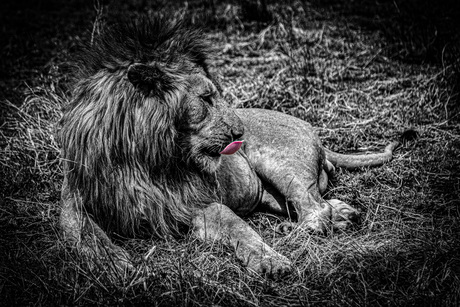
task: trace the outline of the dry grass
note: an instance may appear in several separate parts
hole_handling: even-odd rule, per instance
[[[203,20],[208,26],[206,30],[218,53],[213,70],[220,75],[226,98],[236,106],[267,108],[288,113],[311,122],[329,148],[342,152],[376,150],[408,129],[415,129],[419,135],[418,140],[407,142],[396,152],[395,160],[381,167],[350,172],[341,169],[331,185],[327,197],[342,199],[361,210],[363,222],[354,232],[337,233],[322,237],[298,231],[282,237],[273,231],[281,218],[259,213],[246,220],[276,249],[289,257],[295,265],[295,272],[282,281],[271,281],[249,274],[237,261],[230,250],[219,245],[204,245],[186,236],[180,241],[121,240],[121,244],[137,256],[136,273],[109,280],[103,267],[89,269],[84,259],[66,250],[59,238],[57,227],[59,188],[62,180],[57,145],[53,137],[54,126],[60,115],[60,106],[67,101],[66,72],[59,63],[68,60],[67,50],[78,40],[91,40],[91,32],[121,12],[134,16],[145,9],[139,1],[130,1],[130,5],[117,8],[104,6],[102,12],[83,7],[73,18],[86,21],[88,33],[74,28],[68,37],[61,37],[57,45],[66,46],[60,54],[51,50],[46,74],[38,79],[34,73],[26,74],[33,87],[19,86],[22,95],[6,94],[2,102],[1,150],[0,257],[0,296],[5,304],[26,305],[129,305],[133,304],[219,306],[304,306],[309,305],[342,306],[433,305],[454,306],[460,304],[460,175],[460,128],[458,87],[459,63],[451,53],[448,61],[415,62],[407,46],[425,42],[418,32],[411,32],[396,25],[383,29],[377,26],[398,18],[382,15],[371,31],[365,24],[371,22],[360,14],[352,15],[352,5],[321,6],[292,0],[289,5],[268,5],[268,13],[252,15],[231,1],[216,5],[214,17],[211,7],[204,7],[200,1],[190,1],[187,8],[180,2],[172,15],[170,9],[160,9],[161,14],[187,18],[192,24]],[[158,12],[160,0],[147,7]],[[394,46],[404,49],[398,55],[394,55]],[[403,42],[397,33],[409,35]],[[42,39],[55,39],[42,34]],[[97,17],[98,26],[91,27]],[[383,8],[390,10],[392,3]]]

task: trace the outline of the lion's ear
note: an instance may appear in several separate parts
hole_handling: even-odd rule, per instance
[[[129,66],[127,73],[128,79],[135,87],[143,92],[147,95],[152,96],[160,96],[166,92],[172,89],[174,82],[173,78],[162,68],[156,64],[149,65],[136,63]]]

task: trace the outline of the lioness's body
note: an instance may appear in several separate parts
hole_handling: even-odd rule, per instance
[[[298,191],[299,195],[310,192],[318,203],[320,199],[320,191],[318,181],[324,162],[324,153],[320,141],[310,124],[306,122],[279,112],[260,109],[235,109],[236,113],[242,121],[245,128],[244,145],[240,151],[234,155],[222,157],[221,168],[226,169],[222,172],[218,172],[218,178],[226,178],[219,183],[227,190],[231,191],[228,196],[229,200],[223,202],[234,211],[241,215],[249,214],[257,207],[261,205],[269,205],[272,209],[275,205],[286,209],[288,205],[283,198],[289,195],[291,199],[296,196],[288,191],[290,183],[292,191],[298,190],[300,186],[304,191]],[[262,202],[268,199],[266,187],[270,187],[271,194],[275,193],[279,201],[267,204]],[[231,172],[231,176],[227,175]]]

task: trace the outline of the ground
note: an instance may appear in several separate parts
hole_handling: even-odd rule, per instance
[[[122,4],[80,1],[34,1],[19,0],[1,2],[0,123],[0,300],[4,305],[132,305],[136,304],[198,306],[303,306],[307,305],[352,306],[424,305],[455,306],[460,304],[460,194],[459,41],[459,30],[455,22],[460,16],[460,7],[456,1],[444,0],[435,5],[428,1],[316,1],[244,1],[143,1],[131,0]],[[119,240],[122,244],[138,257],[136,274],[108,280],[103,270],[89,270],[83,259],[66,249],[59,237],[57,222],[59,209],[59,191],[62,179],[58,147],[53,136],[56,123],[69,94],[68,65],[76,46],[122,15],[134,18],[142,13],[163,15],[169,18],[183,18],[192,25],[203,27],[217,54],[211,69],[220,76],[226,98],[235,106],[273,109],[296,116],[313,124],[327,147],[340,152],[365,152],[379,149],[408,130],[409,139],[396,152],[394,160],[381,167],[353,171],[339,170],[326,197],[344,200],[360,210],[363,222],[355,230],[321,236],[299,231],[286,236],[273,232],[282,218],[258,212],[247,220],[265,239],[294,263],[294,273],[278,282],[249,274],[226,247],[202,245],[188,237],[165,240]]]

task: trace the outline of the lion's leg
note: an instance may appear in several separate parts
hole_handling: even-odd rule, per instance
[[[96,263],[101,265],[111,273],[120,274],[132,268],[129,254],[122,248],[114,244],[107,235],[82,209],[81,198],[75,193],[71,193],[67,184],[67,179],[65,177],[63,185],[61,198],[62,202],[60,217],[60,224],[63,234],[64,240],[74,248],[84,257],[88,258],[90,265]]]
[[[297,216],[298,223],[303,227],[309,228],[314,231],[323,232],[330,227],[330,220],[332,212],[331,207],[325,204],[320,194],[318,176],[312,177],[308,172],[298,173],[285,161],[281,161],[277,166],[266,164],[258,168],[260,172],[261,176],[268,179],[273,186],[280,194],[284,196],[284,203],[281,203],[280,206],[286,208],[288,213],[290,208],[294,208]],[[285,228],[286,224],[281,227]]]
[[[223,204],[214,203],[206,208],[197,211],[192,221],[194,235],[200,239],[208,242],[219,241],[231,247],[235,250],[236,256],[250,269],[259,274],[266,274],[275,278],[283,275],[289,272],[291,268],[290,261],[284,256],[278,253],[269,246],[263,242],[262,238],[245,222],[230,209]]]
[[[265,188],[262,200],[263,209],[278,214],[291,217],[297,217],[300,226],[319,232],[324,232],[331,229],[340,230],[346,229],[359,221],[359,214],[357,210],[342,201],[336,200],[324,200],[321,195],[326,191],[328,182],[328,177],[334,174],[335,168],[326,160],[319,172],[315,170],[299,172],[291,165],[295,165],[299,163],[296,161],[285,160],[275,163],[258,163],[257,171],[260,176],[270,181],[270,184],[263,183]],[[284,233],[289,232],[295,225],[289,221],[279,224],[278,231]],[[271,161],[268,157],[264,161]],[[296,211],[293,215],[293,207]]]
[[[318,231],[323,231],[327,227],[336,230],[344,230],[359,222],[359,214],[357,210],[344,202],[336,199],[326,200],[320,198],[321,204],[325,210],[318,213],[325,212],[331,216],[329,217],[326,215],[315,215],[315,207],[311,207],[312,204],[304,205],[301,209],[305,211],[312,210],[310,216],[299,221],[301,222],[307,220],[309,228]],[[290,219],[295,218],[297,214],[291,204],[285,200],[283,196],[272,187],[264,190],[261,209],[265,210],[269,212],[289,217]],[[323,170],[318,179],[318,187],[322,195],[327,187],[328,174],[330,173]],[[295,223],[289,222],[283,222],[277,226],[277,231],[281,233],[288,233],[295,227]],[[318,221],[324,221],[320,225]],[[264,185],[264,188],[268,187]]]
[[[291,217],[297,217],[299,226],[318,232],[322,233],[332,229],[344,229],[349,227],[359,220],[359,215],[358,211],[340,200],[324,200],[321,195],[327,190],[328,178],[332,173],[334,169],[327,169],[325,165],[316,177],[314,171],[305,172],[296,172],[296,169],[291,166],[289,161],[279,161],[277,165],[269,163],[259,163],[256,169],[260,176],[270,181],[270,189],[264,190],[262,201],[262,209],[266,210],[273,213]],[[286,222],[279,225],[278,231],[283,233],[288,232],[295,226],[293,223]],[[293,215],[293,207],[296,211]],[[264,187],[268,186],[264,183]]]
[[[289,218],[297,217],[299,224],[314,231],[323,232],[330,229],[339,230],[343,230],[359,222],[359,214],[357,210],[344,202],[336,199],[328,200],[324,200],[321,196],[325,191],[327,187],[329,171],[322,170],[315,184],[313,179],[302,181],[302,177],[293,175],[289,177],[289,182],[278,179],[275,188],[265,189],[262,200],[262,208],[270,212],[291,217]],[[296,225],[288,221],[279,225],[277,231],[284,233],[290,232]],[[285,194],[285,198],[281,197]],[[308,181],[311,184],[307,185]],[[281,190],[279,193],[277,189]]]

